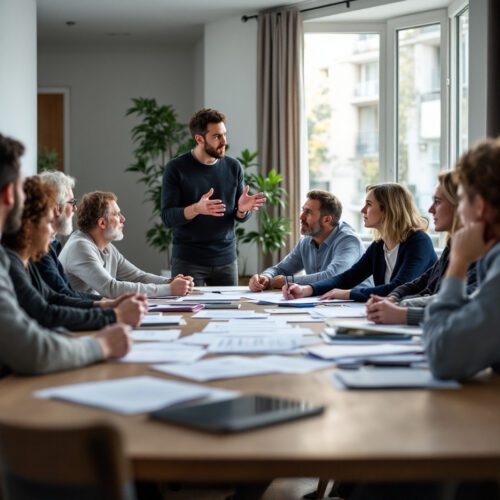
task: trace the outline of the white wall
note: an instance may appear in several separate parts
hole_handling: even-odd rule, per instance
[[[243,24],[238,16],[205,25],[204,38],[204,106],[219,109],[225,113],[227,118],[228,141],[230,145],[229,156],[238,156],[243,149],[257,150],[257,119],[256,115],[257,105],[257,20],[250,20]],[[257,261],[258,249],[253,245],[240,249],[240,273],[251,274],[257,271]],[[255,215],[245,225],[246,229],[255,230]]]
[[[22,160],[22,167],[24,174],[29,175],[36,173],[37,149],[37,84],[36,61],[36,5],[35,0],[0,0],[0,133],[21,141],[27,148]]]
[[[69,47],[63,48],[39,47],[38,60],[38,87],[68,87],[70,92],[70,174],[77,179],[76,196],[92,190],[110,190],[118,195],[120,207],[127,219],[124,240],[117,245],[127,258],[143,269],[157,273],[164,267],[164,258],[146,244],[145,234],[151,212],[150,204],[143,204],[143,185],[136,183],[139,175],[123,171],[133,160],[130,130],[138,121],[133,117],[125,117],[125,112],[131,105],[131,97],[155,97],[160,104],[172,104],[178,112],[180,119],[185,123],[193,111],[194,91],[193,48],[179,46],[171,47],[158,46],[136,47],[109,47]]]
[[[205,82],[204,65],[204,38],[202,37],[196,44],[194,48],[194,55],[193,59],[194,65],[194,74],[193,78],[194,90],[194,102],[193,109],[196,110],[200,109],[204,107],[204,86]]]

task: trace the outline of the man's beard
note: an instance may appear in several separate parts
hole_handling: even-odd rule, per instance
[[[57,224],[58,228],[57,233],[63,236],[68,236],[72,233],[73,229],[73,216],[67,217],[66,217],[62,214],[58,217]]]
[[[21,205],[19,197],[16,190],[14,193],[14,205],[12,209],[7,216],[4,225],[3,232],[6,234],[11,234],[17,232],[21,228],[22,220],[23,208]]]
[[[321,224],[317,224],[319,225],[314,228],[309,225],[305,224],[301,224],[301,234],[305,236],[309,236],[313,237],[318,235],[322,233],[324,228],[325,227]]]
[[[124,236],[123,232],[123,228],[107,228],[104,232],[104,236],[106,240],[111,241],[118,241],[122,240]]]
[[[218,150],[210,146],[205,142],[204,146],[204,150],[206,154],[212,157],[212,158],[219,159],[223,158],[225,154],[225,147],[222,148],[222,153],[218,152]]]

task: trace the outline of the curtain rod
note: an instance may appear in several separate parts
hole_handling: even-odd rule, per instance
[[[346,4],[346,8],[350,8],[350,3],[357,0],[344,0],[336,2],[335,2],[319,6],[303,9],[300,10],[300,13],[317,10],[333,6],[339,5]],[[245,23],[249,20],[252,19],[257,19],[259,15],[244,15],[241,17],[241,21]]]

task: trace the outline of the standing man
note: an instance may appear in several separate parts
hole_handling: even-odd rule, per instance
[[[238,161],[225,155],[227,140],[224,113],[211,109],[202,109],[194,114],[189,123],[189,128],[196,145],[193,150],[169,161],[166,167],[163,179],[162,198],[162,220],[167,227],[173,228],[172,275],[180,274],[193,276],[195,285],[237,285],[238,279],[234,225],[235,221],[242,222],[249,218],[251,211],[256,211],[266,202],[262,192],[249,196],[249,187],[244,185],[243,171]]]
[[[339,199],[334,195],[325,191],[317,190],[312,190],[308,194],[300,216],[301,232],[303,236],[293,250],[278,264],[252,276],[249,282],[249,289],[256,292],[271,288],[281,289],[286,281],[306,285],[337,275],[347,270],[359,260],[364,252],[364,247],[359,237],[350,225],[340,220],[342,213],[342,205]],[[305,275],[293,276],[301,270],[305,270]]]

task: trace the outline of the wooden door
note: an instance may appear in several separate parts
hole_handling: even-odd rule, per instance
[[[65,171],[64,142],[64,93],[38,93],[38,155],[50,155],[54,150],[57,154],[58,158],[54,165],[58,170]]]

